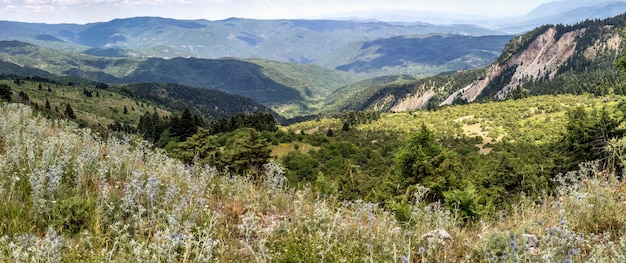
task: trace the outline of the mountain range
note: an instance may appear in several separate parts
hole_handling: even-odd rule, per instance
[[[623,51],[623,38],[619,31],[624,25],[624,14],[608,19],[588,20],[570,25],[546,25],[516,36],[472,25],[438,25],[423,23],[398,23],[371,21],[295,20],[255,20],[234,18],[220,21],[196,20],[192,21],[150,17],[119,19],[108,22],[81,25],[69,24],[51,25],[0,21],[0,39],[12,39],[0,42],[0,73],[49,78],[77,78],[117,85],[149,83],[172,83],[168,88],[185,86],[215,90],[249,98],[286,118],[344,110],[367,110],[401,111],[444,106],[451,104],[551,93],[606,92],[597,90],[601,85],[593,82],[608,79],[620,93],[619,75],[612,64]],[[542,17],[570,14],[572,19],[592,13],[603,14],[614,11],[625,2],[612,2],[600,4],[596,1],[587,1],[563,8],[570,1],[555,1],[526,15],[540,22]],[[586,83],[584,88],[573,87],[578,83]],[[260,57],[244,59],[239,57]]]
[[[336,52],[375,40],[404,36],[430,34],[444,34],[469,36],[502,35],[501,32],[472,25],[437,25],[425,23],[400,23],[318,20],[258,20],[234,18],[219,21],[197,20],[190,21],[169,19],[157,17],[136,17],[82,25],[59,24],[55,25],[25,23],[5,21],[0,23],[0,40],[15,40],[67,51],[78,51],[86,54],[121,57],[158,57],[162,58],[189,57],[208,58],[212,59],[228,57],[247,58],[256,58],[305,64],[316,63],[322,60],[324,66],[334,68],[354,62],[335,56]]]

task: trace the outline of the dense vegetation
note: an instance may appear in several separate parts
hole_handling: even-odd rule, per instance
[[[626,208],[623,198],[626,189],[610,169],[603,171],[603,163],[621,167],[624,163],[624,142],[621,136],[607,142],[604,152],[612,162],[587,162],[573,172],[544,178],[552,186],[542,193],[537,189],[508,202],[504,210],[495,210],[481,203],[481,182],[444,193],[444,197],[415,183],[424,180],[426,184],[443,185],[433,178],[418,178],[409,170],[396,171],[412,186],[403,191],[395,205],[388,206],[347,198],[343,188],[372,180],[363,176],[367,163],[350,163],[343,172],[325,174],[320,171],[310,187],[287,187],[286,170],[275,162],[252,162],[248,166],[232,163],[234,169],[221,171],[196,161],[188,166],[152,149],[143,141],[130,137],[97,139],[88,130],[78,129],[72,122],[48,120],[34,116],[30,108],[17,104],[4,104],[0,109],[0,174],[0,188],[6,199],[0,205],[0,260],[5,261],[90,262],[107,261],[281,261],[397,261],[541,261],[619,261],[626,256],[626,222],[622,215]],[[406,114],[383,115],[378,121],[363,122],[347,131],[367,137],[377,126],[389,121],[400,124],[395,131],[412,130],[417,131],[401,142],[394,167],[436,174],[444,173],[461,181],[470,180],[447,172],[441,165],[459,157],[440,135],[456,125],[435,131],[429,126],[405,125],[433,113],[423,112],[416,115]],[[595,123],[580,127],[569,117],[556,118],[564,111],[546,112],[533,115],[526,107],[527,118],[511,121],[520,125],[520,133],[536,136],[546,131],[543,140],[529,142],[511,131],[506,157],[499,165],[508,165],[509,169],[495,169],[491,179],[502,178],[501,182],[523,182],[508,189],[522,189],[532,169],[522,158],[525,151],[534,150],[559,135],[549,131],[564,130],[566,135],[579,130],[597,130]],[[342,155],[348,163],[365,152],[351,142],[319,145],[318,156],[327,156],[328,163],[342,161],[332,157]],[[587,97],[543,97],[535,102],[527,98],[526,103],[544,107],[555,101],[577,104],[569,114],[603,112],[602,107],[584,107]],[[234,136],[233,149],[249,149],[241,152],[258,153],[266,151],[246,142],[259,141],[258,133],[251,129],[244,129]],[[471,109],[471,105],[446,108],[438,112],[450,116]],[[613,118],[619,118],[617,102],[606,108]],[[320,121],[302,125],[333,126],[335,122]],[[387,129],[390,135],[375,142],[361,140],[364,145],[391,139],[394,131]],[[505,155],[496,149],[483,157]],[[523,103],[512,101],[510,106],[524,107]],[[511,173],[517,171],[523,178],[519,181]],[[554,123],[568,123],[567,127],[554,127]],[[315,135],[310,137],[321,139],[327,135]],[[493,103],[493,108],[502,108],[499,103]],[[406,161],[420,165],[405,166]],[[239,156],[231,161],[248,159]],[[386,183],[391,190],[398,186]],[[195,137],[206,131],[201,128]]]

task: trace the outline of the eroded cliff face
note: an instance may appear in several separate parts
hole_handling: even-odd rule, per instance
[[[435,91],[431,89],[419,94],[409,95],[397,101],[390,111],[400,112],[398,111],[409,111],[409,110],[425,108],[429,100],[435,95]]]
[[[480,97],[491,96],[496,99],[505,99],[510,92],[535,80],[552,80],[567,63],[578,58],[572,56],[582,56],[587,60],[592,62],[598,58],[606,59],[609,50],[614,54],[620,54],[622,47],[626,42],[626,38],[620,34],[620,30],[613,25],[605,25],[600,28],[582,27],[562,34],[554,27],[550,27],[527,42],[528,35],[518,37],[511,40],[513,47],[517,45],[521,48],[516,51],[511,51],[510,57],[498,61],[485,68],[483,73],[477,75],[475,80],[460,82],[453,80],[447,83],[439,81],[426,81],[411,92],[401,96],[395,95],[393,99],[383,101],[392,111],[405,111],[425,108],[433,97],[441,98],[444,91],[446,99],[441,102],[440,106],[452,104],[457,97],[471,103]],[[591,37],[595,42],[588,42]],[[450,90],[456,90],[450,94]],[[585,34],[595,34],[590,36]],[[582,48],[577,48],[580,44]]]
[[[456,92],[443,102],[442,105],[448,105],[458,96],[470,102],[474,101],[489,84],[490,81],[502,74],[505,69],[512,67],[516,67],[512,77],[509,82],[498,91],[496,95],[497,100],[506,98],[508,92],[529,80],[547,76],[551,79],[555,76],[557,69],[563,65],[574,53],[576,49],[576,37],[581,36],[585,31],[585,29],[580,29],[563,34],[559,39],[556,39],[557,32],[554,28],[550,28],[540,35],[521,53],[512,57],[508,60],[502,63],[497,63],[489,67],[487,77],[472,84]]]

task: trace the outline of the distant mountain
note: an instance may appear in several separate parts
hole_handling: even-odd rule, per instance
[[[394,83],[368,87],[364,90],[355,91],[349,95],[356,99],[339,105],[335,104],[333,108],[363,110],[402,111],[484,100],[499,100],[544,94],[558,94],[563,93],[578,94],[589,93],[599,95],[612,93],[619,94],[626,94],[626,81],[615,66],[615,62],[625,52],[626,39],[622,34],[622,30],[626,25],[626,13],[612,18],[601,20],[589,20],[571,26],[557,25],[546,25],[520,36],[513,38],[505,47],[502,54],[496,61],[486,68],[465,71],[421,79],[410,82]]]
[[[405,74],[426,76],[435,75],[447,71],[452,71],[483,67],[493,62],[500,54],[505,45],[513,36],[467,36],[434,34],[430,35],[405,36],[380,39],[353,44],[335,52],[329,57],[333,60],[321,60],[320,64],[344,71],[367,74],[376,76],[396,74]]]
[[[419,21],[425,23],[440,24],[470,24],[492,29],[510,34],[522,34],[537,27],[547,24],[574,24],[589,19],[603,19],[615,16],[620,14],[626,12],[625,0],[555,0],[539,5],[527,14],[515,17],[488,17],[469,14],[448,12],[427,12],[416,10],[371,10],[359,11],[341,14],[328,15],[327,17],[333,19],[346,19],[359,20],[376,19],[382,21],[411,22]]]
[[[528,14],[520,18],[508,21],[500,22],[494,27],[507,32],[524,32],[541,25],[550,24],[561,24],[572,25],[587,19],[591,20],[596,19],[603,19],[616,16],[626,12],[626,1],[586,0],[581,1],[577,0],[562,0],[560,1],[555,1],[544,4],[538,7]]]
[[[321,61],[332,61],[335,52],[358,43],[408,35],[437,34],[449,34],[469,36],[501,35],[501,32],[467,24],[451,25],[438,25],[418,22],[410,23],[393,23],[374,21],[298,20],[259,20],[234,18],[218,21],[196,20],[179,20],[155,17],[136,17],[83,25],[60,24],[56,25],[0,21],[0,40],[16,40],[67,51],[79,51],[98,56],[154,57],[167,58],[179,57],[220,58],[228,57],[247,58],[257,58],[285,62],[294,62],[304,64],[317,63]],[[350,63],[342,60],[338,65]]]
[[[584,8],[590,8],[592,9],[597,6],[609,5],[621,1],[609,0],[557,0],[542,4],[532,10],[532,11],[525,15],[525,19],[528,20],[545,18],[553,16],[560,16],[562,13],[577,9]]]

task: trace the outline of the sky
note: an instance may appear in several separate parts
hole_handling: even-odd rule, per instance
[[[231,17],[262,19],[329,18],[363,11],[380,10],[393,10],[435,12],[444,12],[473,15],[480,17],[508,17],[524,15],[536,7],[552,0],[393,0],[0,0],[0,20],[49,23],[84,23],[109,21],[116,18],[124,18],[140,16],[155,16],[179,19],[196,19],[219,20]]]

